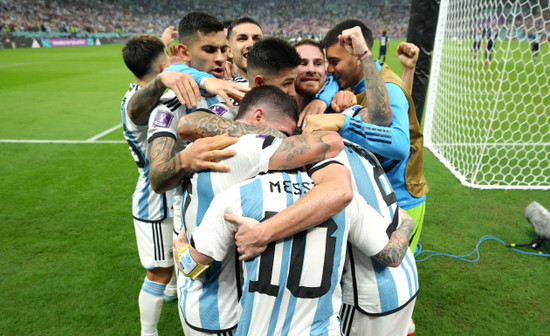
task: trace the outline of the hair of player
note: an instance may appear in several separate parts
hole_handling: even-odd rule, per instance
[[[282,39],[269,37],[271,38],[265,38],[255,43],[249,50],[247,61],[247,70],[248,74],[253,76],[259,74],[266,76],[276,75],[283,69],[297,67],[301,62],[300,56],[294,48],[289,43]]]
[[[229,28],[233,22],[235,20],[233,19],[224,19],[223,21],[222,19],[222,23],[224,27],[225,28]]]
[[[128,68],[134,75],[136,77],[140,79],[153,71],[155,60],[161,55],[165,53],[165,49],[166,47],[164,43],[158,36],[146,34],[141,34],[130,37],[122,50],[123,58],[125,63]]]
[[[179,36],[179,41],[184,44],[188,45],[198,36],[198,32],[205,34],[222,31],[223,32],[224,27],[222,23],[216,18],[208,13],[202,12],[190,12],[181,19],[179,23],[178,32]]]
[[[257,25],[260,29],[261,30],[262,28],[260,24],[258,22],[251,18],[246,16],[242,16],[244,17],[240,17],[232,21],[232,22],[228,28],[227,35],[227,39],[229,40],[232,31],[234,27],[240,24],[247,23],[249,23]]]
[[[269,85],[262,85],[253,88],[248,92],[245,95],[240,103],[239,111],[235,119],[237,120],[241,119],[249,113],[254,112],[257,108],[261,108],[271,118],[282,119],[289,117],[297,123],[299,116],[299,111],[296,103],[294,99],[290,97],[278,87]]]
[[[311,45],[318,48],[324,56],[324,51],[323,46],[319,41],[308,38],[306,38],[297,42],[292,45],[295,49],[300,46],[305,45]]]
[[[373,42],[373,36],[372,32],[365,24],[358,20],[354,19],[350,19],[342,22],[338,24],[328,32],[322,42],[322,45],[326,48],[338,42],[338,37],[344,30],[359,26],[362,32],[364,38],[367,44],[368,48],[372,50]]]

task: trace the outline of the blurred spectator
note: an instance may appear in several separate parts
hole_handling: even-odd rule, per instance
[[[266,35],[298,39],[307,37],[320,39],[334,24],[349,18],[355,18],[365,22],[377,36],[385,29],[391,32],[392,38],[402,38],[406,36],[409,18],[410,4],[408,0],[367,1],[351,0],[321,0],[317,1],[275,0],[262,1],[254,0],[239,0],[223,2],[212,2],[188,0],[175,1],[169,0],[97,0],[93,1],[77,0],[0,0],[0,22],[8,25],[12,31],[35,31],[83,33],[87,32],[136,33],[156,33],[171,25],[177,26],[182,13],[198,10],[207,12],[221,19],[231,17],[249,16],[260,23]]]

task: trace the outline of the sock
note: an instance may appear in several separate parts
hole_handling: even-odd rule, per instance
[[[157,326],[162,309],[163,301],[163,295],[166,285],[158,282],[151,281],[146,278],[145,277],[139,297],[140,318],[141,324],[141,336],[158,336]]]
[[[169,282],[166,286],[166,288],[164,292],[164,295],[168,296],[173,297],[177,296],[177,283],[176,272],[174,272]]]

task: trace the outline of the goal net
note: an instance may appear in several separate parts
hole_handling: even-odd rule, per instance
[[[425,145],[443,162],[464,185],[477,188],[496,189],[550,189],[550,59],[548,39],[550,35],[550,9],[548,0],[509,1],[503,0],[441,0],[424,123]],[[538,51],[533,50],[538,44]]]

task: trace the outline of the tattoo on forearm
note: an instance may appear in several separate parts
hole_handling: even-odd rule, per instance
[[[295,159],[300,156],[308,154],[311,157],[306,157],[303,161],[309,161],[306,163],[317,162],[326,159],[326,155],[330,147],[327,143],[323,141],[323,137],[328,134],[324,132],[319,132],[316,134],[307,134],[286,138],[282,142],[277,151],[277,152],[286,154],[286,160],[290,163],[289,166],[284,166],[280,169],[291,169],[296,168],[296,163]]]
[[[389,101],[389,97],[383,80],[379,73],[371,56],[366,56],[361,62],[364,74],[365,82],[365,87],[367,98],[367,110],[363,110],[359,112],[361,119],[366,122],[382,126],[388,126],[392,118],[392,113]]]
[[[156,78],[148,83],[135,93],[128,103],[127,109],[130,117],[136,124],[143,124],[147,123],[150,113],[158,103],[161,97],[164,92],[165,88],[159,88],[158,82],[158,78]]]
[[[229,119],[206,113],[196,112],[186,115],[183,120],[183,127],[191,130],[191,132],[195,138],[200,138],[218,135],[226,134],[231,136],[238,137],[248,134],[261,134],[272,135],[279,138],[285,137],[282,133],[274,129],[266,127],[253,126],[236,121],[229,120]]]
[[[409,246],[409,237],[411,232],[414,227],[414,221],[408,219],[403,221],[403,222],[399,228],[393,232],[390,240],[384,249],[373,257],[378,261],[386,265],[398,265],[402,260],[406,253]]]
[[[175,146],[175,140],[168,138],[162,137],[156,139],[151,143],[150,154],[150,178],[151,184],[157,187],[157,189],[163,189],[167,186],[180,179],[178,167],[182,166],[179,156],[174,156]]]

